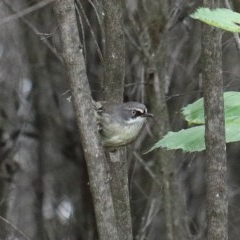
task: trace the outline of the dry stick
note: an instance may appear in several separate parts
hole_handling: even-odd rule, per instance
[[[105,157],[103,149],[101,146],[97,130],[97,126],[92,103],[91,94],[87,78],[84,59],[81,49],[79,49],[80,43],[79,37],[77,29],[74,0],[57,0],[54,5],[54,10],[56,14],[59,25],[61,36],[63,52],[62,54],[65,61],[69,76],[70,83],[75,107],[82,145],[84,150],[84,154],[87,162],[90,184],[94,205],[99,236],[101,240],[115,240],[119,239],[117,232],[116,222],[110,188],[105,167]]]
[[[228,238],[227,234],[228,224],[228,207],[227,184],[226,146],[225,141],[224,115],[223,92],[222,63],[222,44],[221,37],[222,33],[221,30],[205,25],[204,24],[203,29],[202,43],[203,47],[203,59],[204,97],[205,125],[205,136],[207,164],[206,166],[207,180],[206,187],[207,209],[207,220],[208,224],[207,235],[207,240],[227,240]],[[204,6],[213,8],[218,7],[216,1],[212,0],[213,1],[204,0]]]

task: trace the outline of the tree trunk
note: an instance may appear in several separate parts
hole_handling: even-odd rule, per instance
[[[105,157],[103,149],[101,146],[97,130],[97,125],[92,104],[91,94],[85,68],[85,63],[81,49],[79,49],[80,43],[78,33],[75,12],[74,0],[60,0],[55,2],[54,7],[60,30],[60,37],[62,45],[63,55],[69,76],[70,83],[76,112],[82,145],[83,145],[84,153],[87,163],[91,189],[92,192],[98,229],[99,237],[103,240],[108,239],[117,240],[118,238],[116,223],[111,193],[105,166]]]
[[[123,26],[123,10],[121,1],[117,0],[103,0],[103,6],[104,16],[103,20],[104,26],[104,38],[105,42],[104,47],[104,78],[102,82],[103,100],[106,100],[111,103],[121,103],[123,99],[125,72],[125,42]],[[126,156],[126,151],[125,147],[121,147],[114,152],[109,152],[108,158],[108,162],[110,170],[111,180],[110,182],[118,228],[119,238],[123,240],[130,240],[133,238],[132,233],[132,227],[129,195],[128,176],[128,166]]]
[[[227,240],[228,238],[228,225],[227,221],[228,217],[228,206],[227,183],[226,149],[225,138],[224,106],[223,99],[223,89],[222,66],[222,40],[221,42],[222,31],[204,24],[203,29],[203,37],[202,41],[203,47],[203,54],[202,58],[203,64],[204,92],[205,127],[205,139],[206,145],[207,167],[207,220],[208,224],[207,235],[207,240],[220,240],[218,239]],[[219,1],[215,2],[216,1],[204,1],[204,6],[215,8],[220,6]]]

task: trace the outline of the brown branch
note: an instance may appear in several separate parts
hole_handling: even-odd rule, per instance
[[[208,221],[207,239],[210,240],[227,239],[228,219],[227,175],[226,156],[225,132],[224,119],[223,87],[222,68],[222,44],[221,39],[222,31],[215,28],[204,25],[203,30],[202,45],[203,43],[203,60],[204,96],[205,124],[205,138],[207,162],[206,170],[207,176],[207,189],[206,193],[207,197],[207,223]],[[214,8],[219,7],[218,1],[210,1],[204,0],[204,6]]]
[[[117,0],[103,0],[104,16],[105,41],[105,48],[104,59],[105,63],[103,87],[103,99],[108,101],[117,103],[122,102],[123,98],[124,83],[125,69],[125,49],[124,36],[123,25],[122,12],[121,1]]]
[[[105,43],[104,50],[104,79],[102,83],[103,93],[103,99],[113,103],[118,103],[123,101],[124,82],[125,74],[125,43],[123,27],[123,21],[121,1],[117,0],[102,0],[104,15],[103,13],[104,26],[104,39]],[[113,198],[116,217],[117,221],[119,238],[122,240],[132,240],[132,232],[131,215],[129,198],[128,179],[128,173],[125,148],[121,148],[113,153],[109,153],[109,164],[111,175],[111,187]]]
[[[97,131],[97,126],[92,104],[91,94],[86,73],[85,64],[82,52],[80,48],[80,42],[77,28],[74,1],[72,0],[57,0],[54,5],[54,9],[58,20],[62,43],[63,55],[69,75],[69,78],[75,107],[82,145],[84,150],[84,154],[87,162],[91,191],[92,191],[99,236],[101,240],[111,239],[112,240],[120,239],[118,237],[110,188],[105,167],[105,157],[103,149],[101,146],[99,137]]]

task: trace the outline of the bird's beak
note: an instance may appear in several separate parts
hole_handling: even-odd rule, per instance
[[[154,117],[154,115],[150,113],[146,113],[145,112],[144,117]]]

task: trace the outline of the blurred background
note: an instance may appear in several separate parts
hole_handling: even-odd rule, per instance
[[[0,239],[5,240],[29,239],[40,240],[89,240],[98,239],[92,201],[88,181],[88,175],[79,137],[69,89],[68,77],[62,60],[58,32],[58,28],[51,1],[19,0],[0,0],[0,179]],[[142,154],[151,147],[167,129],[160,129],[165,126],[174,131],[188,127],[181,114],[181,108],[194,101],[202,96],[201,38],[202,32],[201,23],[189,18],[189,14],[201,5],[201,1],[181,0],[170,1],[158,0],[123,0],[123,9],[126,55],[126,71],[124,95],[125,102],[132,100],[145,103],[151,113],[161,117],[148,122],[138,139],[128,147],[129,183],[134,239],[143,240],[168,240],[166,233],[166,217],[164,213],[164,196],[161,167],[160,165],[169,163],[160,161],[157,151],[147,154]],[[172,198],[173,202],[181,213],[182,219],[189,239],[201,240],[205,238],[206,228],[205,199],[205,152],[190,154],[177,151],[171,159],[170,171],[174,172],[176,187],[180,197]],[[85,58],[88,77],[94,100],[101,100],[101,83],[103,75],[102,51],[104,47],[102,21],[102,6],[100,0],[76,0],[76,9],[80,37]],[[238,240],[240,233],[240,153],[239,142],[227,145],[229,192],[229,239]],[[224,91],[238,91],[240,87],[240,52],[231,33],[223,32],[222,39]],[[234,11],[240,12],[240,1],[234,0],[230,3]],[[161,110],[162,102],[167,106],[167,114]],[[167,123],[162,124],[162,117]]]

